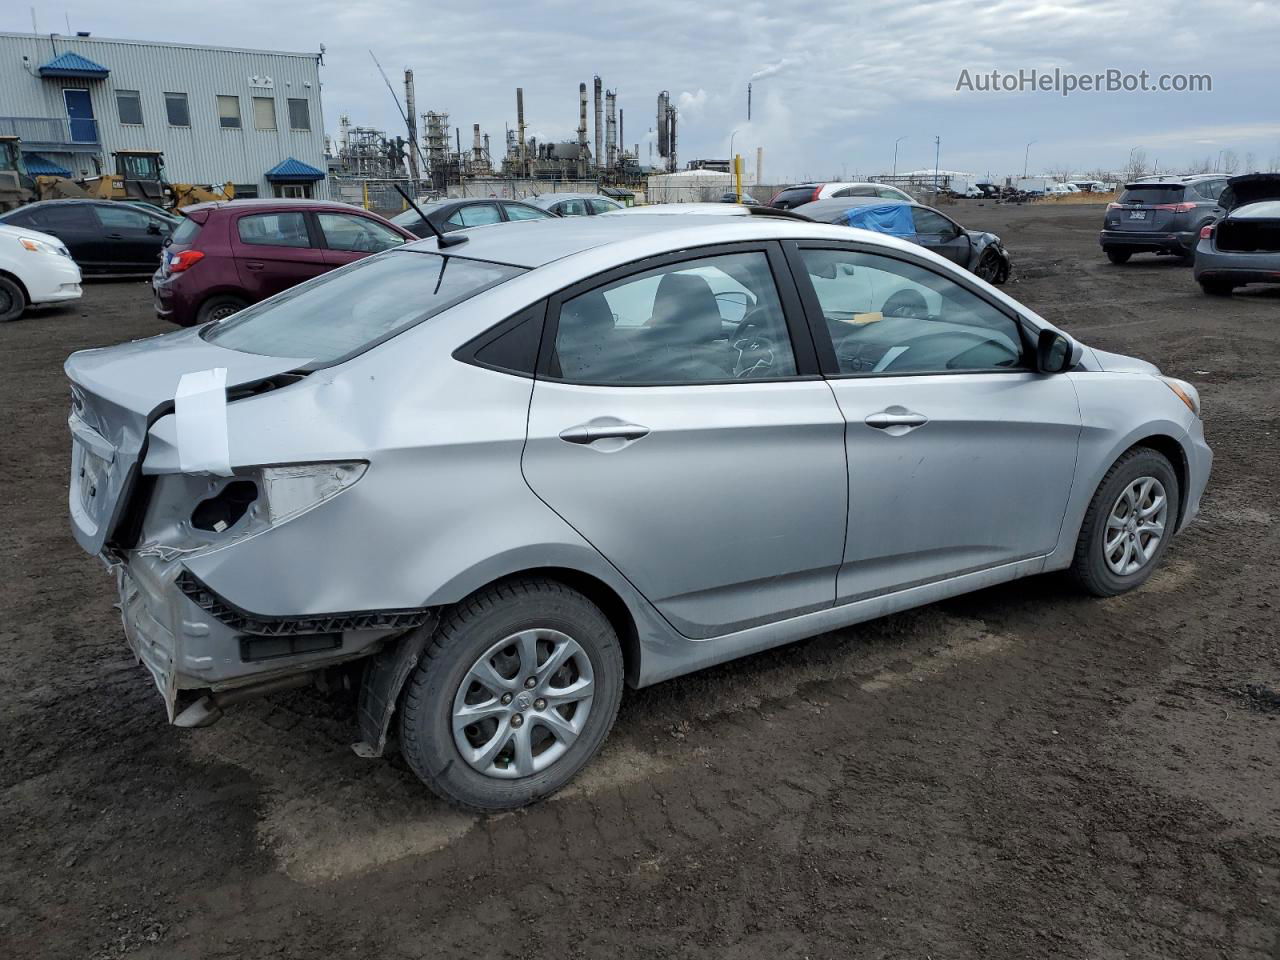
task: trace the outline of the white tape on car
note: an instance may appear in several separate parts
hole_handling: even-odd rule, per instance
[[[224,476],[231,476],[226,405],[226,368],[214,368],[184,374],[179,381],[175,395],[175,411],[179,466],[184,473],[206,473]]]

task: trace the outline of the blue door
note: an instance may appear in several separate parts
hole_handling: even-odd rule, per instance
[[[70,126],[71,141],[78,143],[95,143],[99,141],[89,91],[82,89],[64,89],[63,94]]]

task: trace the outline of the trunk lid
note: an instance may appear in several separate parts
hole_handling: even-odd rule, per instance
[[[1254,173],[1231,178],[1219,199],[1219,205],[1228,213],[1243,205],[1269,200],[1280,200],[1280,173]]]
[[[172,410],[178,382],[184,374],[219,367],[227,368],[227,390],[295,369],[307,363],[307,359],[270,357],[241,353],[204,342],[193,329],[120,345],[77,352],[69,357],[63,367],[71,383],[72,407],[68,422],[73,438],[69,502],[73,532],[78,543],[91,555],[101,554],[121,521],[136,483],[148,431],[154,421]]]

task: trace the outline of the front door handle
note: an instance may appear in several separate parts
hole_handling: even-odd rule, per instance
[[[246,261],[245,264],[246,268],[252,270],[263,270],[265,265],[264,262],[258,261]]]
[[[590,422],[565,429],[559,435],[561,439],[567,442],[579,444],[591,444],[599,440],[610,439],[620,439],[631,441],[641,439],[649,433],[649,428],[640,425],[620,422]]]
[[[870,427],[884,431],[893,436],[900,436],[915,428],[928,424],[928,419],[925,415],[913,412],[899,406],[892,406],[883,411],[867,416],[864,421]]]

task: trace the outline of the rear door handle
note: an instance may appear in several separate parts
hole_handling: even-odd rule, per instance
[[[884,430],[894,435],[900,435],[910,430],[928,424],[928,419],[925,415],[917,413],[895,406],[866,417],[864,422],[869,426],[876,429]]]
[[[627,423],[600,423],[596,422],[577,425],[561,431],[559,435],[561,439],[567,442],[579,444],[590,444],[599,440],[616,438],[631,441],[641,439],[650,432],[648,427]]]
[[[252,270],[263,270],[265,265],[264,262],[258,261],[246,261],[245,264],[246,268]]]
[[[124,239],[124,235],[117,233],[107,234],[107,239],[118,240]]]

